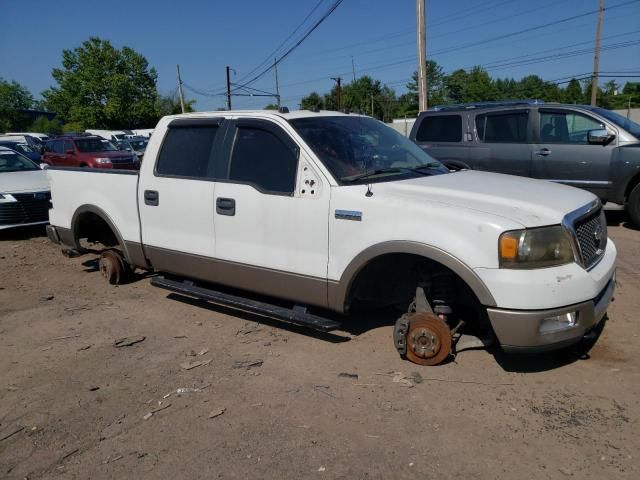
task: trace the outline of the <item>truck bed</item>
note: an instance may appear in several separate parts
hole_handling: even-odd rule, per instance
[[[105,216],[119,229],[119,233],[124,241],[140,242],[140,227],[138,215],[137,196],[138,172],[126,170],[51,167],[47,170],[53,200],[53,207],[49,212],[49,219],[51,224],[71,230],[74,213],[84,205],[91,205],[102,210]]]

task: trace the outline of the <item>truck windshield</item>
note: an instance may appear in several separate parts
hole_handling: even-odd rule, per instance
[[[448,169],[404,136],[380,122],[369,117],[351,116],[320,116],[290,120],[290,122],[333,175],[341,184],[368,183],[398,179],[398,177],[412,177],[448,173]]]
[[[27,171],[34,170],[39,170],[39,167],[32,161],[16,152],[10,151],[0,151],[0,173],[7,172]]]
[[[635,137],[640,140],[640,125],[637,123],[615,112],[601,108],[594,108],[589,109],[595,113],[596,113],[609,120],[630,133]]]
[[[76,146],[80,152],[93,152],[112,151],[116,151],[117,149],[115,146],[106,140],[102,139],[94,138],[88,138],[84,139],[75,139]]]

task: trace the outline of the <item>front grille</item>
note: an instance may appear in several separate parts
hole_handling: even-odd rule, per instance
[[[6,202],[0,203],[0,225],[15,225],[48,221],[48,211],[50,207],[50,201],[51,197],[50,192],[36,192],[34,193],[20,193],[10,194],[18,201],[14,202]]]
[[[577,220],[574,225],[574,228],[584,267],[588,268],[594,265],[602,256],[606,247],[607,237],[607,228],[600,208],[597,211],[583,218]]]
[[[133,157],[116,157],[110,159],[113,165],[114,164],[125,164],[133,163],[134,159]]]

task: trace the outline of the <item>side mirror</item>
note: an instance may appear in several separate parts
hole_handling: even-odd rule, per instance
[[[595,129],[593,130],[589,130],[587,134],[587,140],[589,144],[598,145],[602,145],[604,146],[608,144],[615,138],[615,134],[611,134],[605,129]]]
[[[67,149],[65,153],[68,155],[72,155],[74,154],[74,150],[70,149],[68,151]]]
[[[49,168],[49,165],[46,163],[40,163],[39,165],[40,169],[45,170]]]

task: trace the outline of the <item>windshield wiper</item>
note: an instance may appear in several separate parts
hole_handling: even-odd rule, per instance
[[[410,170],[406,168],[391,167],[389,168],[384,168],[372,170],[355,176],[343,178],[340,180],[350,183],[373,176],[388,173],[397,173],[406,172]]]
[[[441,164],[437,162],[429,162],[431,163],[422,164],[411,168],[412,171],[424,169],[439,169],[441,166]]]

